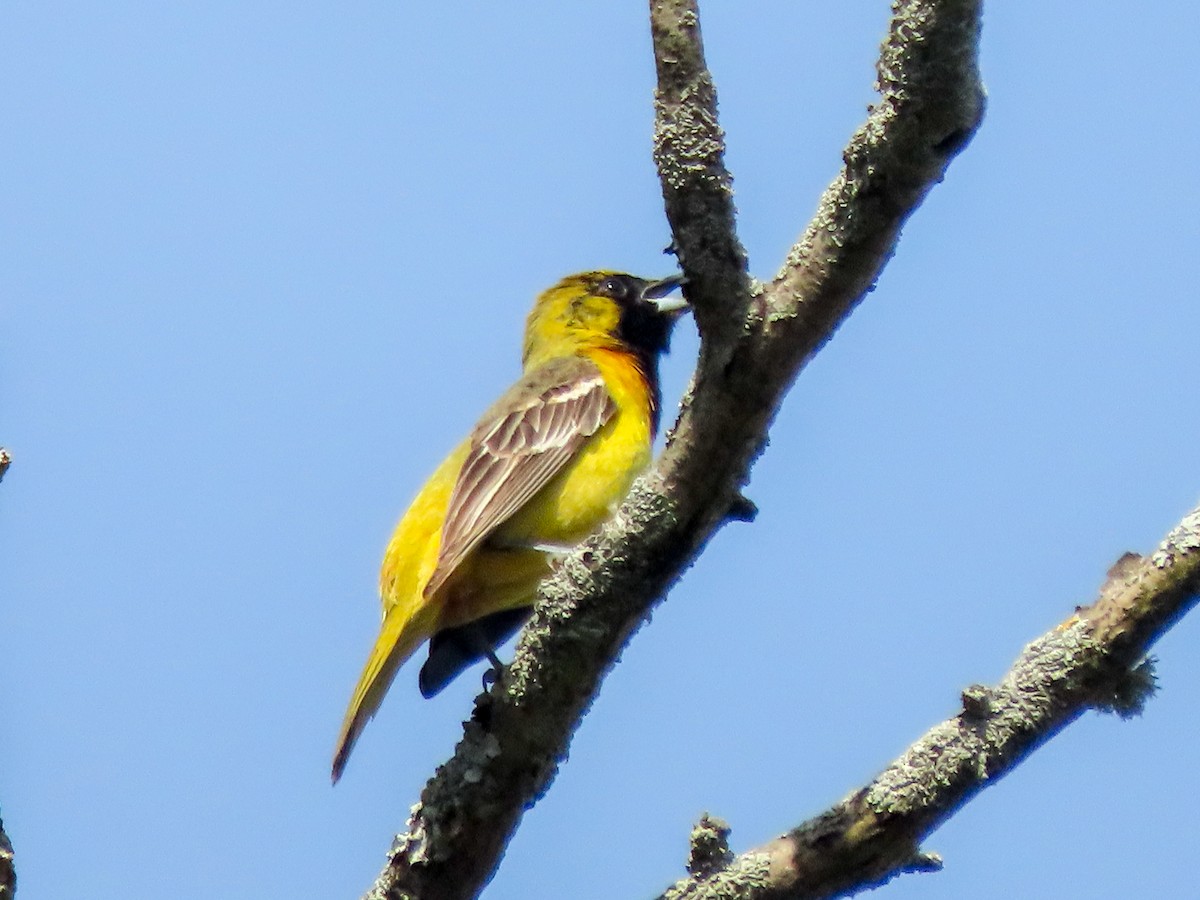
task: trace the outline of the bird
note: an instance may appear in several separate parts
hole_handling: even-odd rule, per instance
[[[530,615],[538,582],[550,572],[551,562],[598,528],[609,517],[651,458],[660,415],[659,357],[667,351],[673,324],[688,307],[684,298],[669,296],[685,282],[681,275],[652,280],[601,269],[567,276],[539,295],[525,323],[521,375],[480,418],[468,437],[447,456],[416,496],[395,529],[385,551],[380,576],[382,626],[351,697],[335,747],[331,775],[335,785],[364,726],[377,711],[399,668],[428,640],[430,653],[417,678],[421,695],[431,698],[471,664],[486,657],[497,674],[502,666],[493,649],[513,635]]]

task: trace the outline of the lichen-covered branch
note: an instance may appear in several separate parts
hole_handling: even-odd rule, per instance
[[[709,346],[730,345],[740,330],[751,291],[746,254],[736,235],[732,177],[724,163],[724,134],[718,122],[716,88],[705,62],[697,2],[651,2],[650,19],[658,82],[655,95],[654,157],[659,173],[665,211],[673,233],[673,248],[689,281],[688,295],[701,332],[709,338]]]
[[[1148,559],[1128,554],[1113,567],[1098,600],[1025,648],[1003,680],[996,687],[973,686],[964,691],[962,712],[932,728],[873,781],[826,812],[769,843],[736,858],[728,867],[685,878],[662,896],[661,900],[797,900],[838,896],[879,884],[901,872],[938,867],[937,858],[919,853],[919,843],[978,792],[1014,768],[1034,750],[1091,708],[1131,716],[1153,690],[1153,677],[1145,655],[1152,643],[1200,599],[1200,506],[1187,515]]]
[[[1,482],[11,463],[11,456],[9,452],[6,448],[0,447],[0,480]]]
[[[612,521],[568,556],[539,590],[540,601],[504,677],[479,701],[454,755],[430,780],[368,897],[446,900],[475,896],[492,875],[522,814],[548,787],[577,726],[621,647],[722,523],[748,514],[740,492],[783,397],[801,368],[863,296],[889,258],[900,228],[980,122],[984,98],[976,65],[980,3],[957,0],[911,0],[897,4],[879,66],[880,101],[845,153],[845,166],[821,201],[820,211],[776,281],[764,289],[751,287],[733,225],[733,210],[711,80],[704,62],[696,4],[682,0],[652,0],[650,7],[658,75],[656,153],[668,214],[701,332],[701,356],[691,391],[662,458],[637,484]]]

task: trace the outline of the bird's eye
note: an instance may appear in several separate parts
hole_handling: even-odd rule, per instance
[[[615,300],[621,300],[627,298],[629,290],[628,285],[622,280],[614,277],[604,278],[597,289],[597,293],[611,298]]]

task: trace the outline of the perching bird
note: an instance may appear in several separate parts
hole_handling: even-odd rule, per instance
[[[432,697],[473,662],[486,656],[495,662],[494,648],[513,634],[527,618],[538,582],[549,572],[550,558],[588,536],[610,515],[649,460],[659,417],[658,356],[666,350],[672,325],[686,305],[681,301],[655,304],[683,282],[678,276],[650,282],[624,273],[597,271],[568,276],[538,297],[525,326],[523,374],[482,417],[466,441],[453,450],[425,484],[397,526],[385,552],[380,578],[383,624],[351,699],[334,752],[331,777],[336,784],[358,735],[379,706],[397,670],[429,639],[429,657],[420,671],[419,686],[424,697]]]

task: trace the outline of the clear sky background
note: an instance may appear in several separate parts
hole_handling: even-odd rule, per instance
[[[563,274],[600,266],[659,276],[673,270],[650,149],[653,72],[644,3],[58,3],[0,6],[0,439],[16,460],[0,489],[0,810],[17,852],[21,899],[356,897],[372,880],[428,775],[452,750],[479,684],[474,672],[431,702],[418,697],[415,665],[403,670],[335,790],[327,782],[332,740],[377,625],[376,570],[389,531],[421,481],[518,370],[520,330],[532,297]],[[525,819],[487,898],[651,897],[683,872],[689,826],[706,810],[729,819],[738,851],[760,844],[859,787],[932,724],[954,713],[964,685],[998,680],[1023,645],[1093,598],[1109,565],[1125,550],[1148,551],[1200,497],[1200,313],[1195,298],[1200,129],[1194,88],[1200,8],[1190,3],[1079,5],[1008,1],[988,5],[981,58],[991,103],[981,132],[910,222],[877,288],[791,391],[747,492],[762,510],[754,525],[728,525],[629,646],[576,737],[557,783]],[[943,874],[902,877],[881,898],[1190,896],[1194,893],[1200,618],[1191,617],[1159,644],[1161,693],[1136,722],[1088,714],[927,841],[947,859]],[[752,273],[771,277],[839,166],[843,144],[865,116],[889,3],[711,1],[702,10]],[[667,395],[677,398],[692,367],[697,339],[686,322],[664,367]]]

